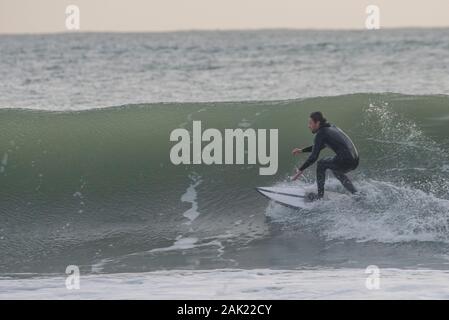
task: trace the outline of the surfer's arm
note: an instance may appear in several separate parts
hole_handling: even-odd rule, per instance
[[[311,146],[301,149],[303,153],[306,152],[304,153],[312,152],[313,148],[313,146]]]
[[[303,171],[310,166],[317,160],[322,149],[325,148],[324,137],[320,134],[318,133],[315,138],[314,144],[312,148],[312,152],[308,158],[304,163],[298,170],[302,172]]]
[[[292,152],[293,155],[296,155],[300,153],[307,152],[311,152],[313,148],[313,146],[310,146],[303,149],[297,148],[295,148],[293,149]]]

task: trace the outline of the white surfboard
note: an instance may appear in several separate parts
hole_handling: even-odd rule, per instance
[[[263,195],[273,201],[280,204],[291,208],[298,209],[305,209],[313,207],[316,202],[312,201],[308,198],[308,194],[312,192],[316,193],[315,186],[307,186],[305,187],[297,186],[295,187],[257,187],[256,190]],[[326,191],[325,195],[325,199],[331,198],[336,195],[340,195],[337,193]]]

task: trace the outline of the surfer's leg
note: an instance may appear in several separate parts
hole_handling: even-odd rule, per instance
[[[346,175],[345,173],[337,170],[332,170],[332,171],[334,175],[349,192],[353,193],[353,194],[357,192],[357,191],[353,184],[350,180]]]
[[[326,158],[319,160],[317,164],[316,176],[317,178],[318,198],[322,198],[324,195],[325,176],[325,172],[331,165],[333,161],[333,158]]]
[[[346,173],[355,169],[358,165],[358,159],[354,161],[349,161],[351,162],[346,161],[342,162],[342,161],[335,158],[333,162],[333,165],[329,167],[332,171],[334,175],[341,183],[345,188],[347,190],[353,194],[357,192],[357,190],[354,186],[350,179],[347,177]]]

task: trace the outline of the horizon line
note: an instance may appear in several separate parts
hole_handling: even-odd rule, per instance
[[[202,28],[194,29],[178,29],[156,30],[131,30],[127,31],[113,30],[67,30],[61,31],[25,32],[0,32],[0,36],[14,36],[49,35],[56,35],[75,34],[79,33],[84,34],[96,34],[100,33],[109,34],[141,34],[150,33],[154,34],[163,33],[177,33],[200,32],[246,32],[269,31],[318,31],[329,32],[350,31],[354,32],[365,31],[400,30],[422,30],[445,29],[449,29],[449,25],[447,26],[405,26],[385,27],[381,27],[378,29],[354,28],[303,28],[281,27],[255,28],[226,28],[222,29],[220,28],[212,29],[208,28],[200,29]]]

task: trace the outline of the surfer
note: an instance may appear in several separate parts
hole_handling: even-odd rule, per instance
[[[291,180],[296,180],[299,176],[303,174],[304,170],[314,163],[318,158],[321,150],[327,146],[335,152],[336,156],[320,159],[317,163],[317,169],[316,173],[317,181],[318,193],[309,195],[310,200],[320,199],[324,196],[325,173],[327,169],[331,170],[335,176],[350,193],[355,194],[357,191],[353,184],[345,174],[357,168],[359,161],[359,156],[356,147],[348,136],[340,129],[334,125],[330,124],[323,116],[320,111],[311,113],[308,123],[308,127],[315,136],[314,142],[313,146],[301,149],[297,148],[293,149],[292,154],[296,155],[302,152],[312,152],[308,158],[300,168],[296,168],[296,172]]]

